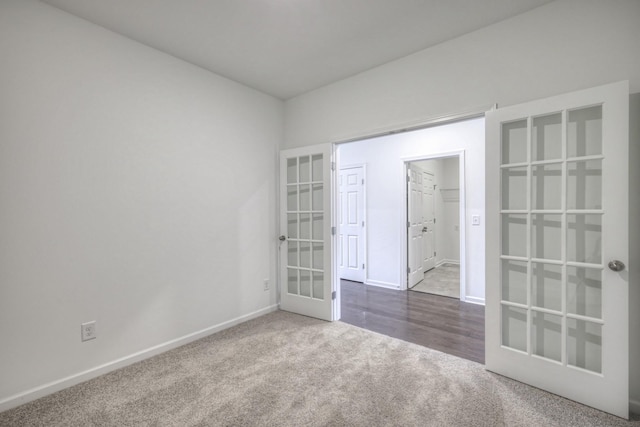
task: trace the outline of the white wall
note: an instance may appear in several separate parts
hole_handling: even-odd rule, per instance
[[[622,80],[629,80],[631,93],[640,92],[640,0],[562,0],[552,2],[526,13],[474,32],[289,100],[285,104],[285,146],[291,147],[356,138],[405,127],[434,117],[473,110],[495,104],[504,106]],[[640,364],[632,362],[640,360],[640,333],[631,335],[631,396],[635,411],[640,412]],[[632,274],[631,307],[640,307],[640,292],[636,290],[640,283]],[[632,330],[637,332],[639,323],[637,311],[632,310]]]
[[[474,119],[425,129],[339,145],[339,161],[343,164],[365,163],[367,168],[366,200],[367,218],[367,283],[402,289],[402,269],[407,267],[401,256],[406,247],[406,241],[402,231],[406,218],[405,214],[406,196],[405,191],[404,160],[464,150],[466,158],[466,196],[467,212],[484,215],[484,119]],[[467,282],[466,297],[477,302],[484,301],[484,228],[470,226],[470,213],[467,218],[467,267]]]
[[[164,343],[275,308],[276,224],[275,184],[277,147],[282,137],[283,103],[35,1],[3,0],[0,5],[0,278],[0,410],[81,379],[116,365],[109,364]],[[80,323],[96,319],[98,339],[81,344]],[[263,292],[263,278],[271,279],[272,291]],[[73,377],[89,370],[87,376]]]
[[[289,147],[344,140],[396,129],[432,118],[498,104],[504,106],[621,80],[630,80],[631,93],[640,92],[640,24],[640,2],[636,0],[562,0],[552,2],[531,11],[324,87],[289,100],[285,104],[286,117],[285,144]]]

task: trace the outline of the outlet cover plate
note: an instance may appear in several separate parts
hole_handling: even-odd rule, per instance
[[[91,322],[82,323],[81,326],[81,339],[83,342],[86,341],[91,340],[96,338],[96,321],[89,321]]]

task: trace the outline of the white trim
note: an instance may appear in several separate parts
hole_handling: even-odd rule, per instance
[[[460,260],[442,259],[444,260],[442,260],[436,264],[436,268],[441,266],[445,264],[449,264],[460,265]]]
[[[378,128],[376,128],[354,134],[347,134],[334,139],[334,142],[338,144],[352,142],[374,138],[386,135],[394,134],[418,130],[430,127],[448,124],[456,122],[482,117],[489,111],[496,109],[496,104],[481,106],[461,111],[445,114],[424,119],[397,123]]]
[[[466,296],[464,302],[473,304],[482,305],[484,306],[485,304],[485,298],[476,297],[472,296]]]
[[[278,305],[272,305],[267,307],[213,326],[200,330],[132,354],[67,377],[59,379],[14,395],[0,401],[0,412],[7,410],[97,377],[184,345],[247,321],[278,310]]]
[[[395,283],[381,281],[375,280],[368,280],[363,283],[366,285],[368,285],[380,287],[397,290],[402,289],[402,288],[399,284]]]

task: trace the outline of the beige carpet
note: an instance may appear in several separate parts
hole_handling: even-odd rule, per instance
[[[329,323],[283,312],[276,312],[144,361],[0,414],[0,426],[564,426],[640,426],[640,421],[628,422],[490,373],[478,364],[339,322]]]
[[[460,264],[446,263],[424,273],[424,279],[409,290],[450,297],[460,299]]]

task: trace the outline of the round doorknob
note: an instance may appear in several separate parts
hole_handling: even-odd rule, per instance
[[[625,264],[621,261],[617,260],[613,260],[608,263],[608,267],[613,271],[619,272],[625,269]]]
[[[284,235],[280,235],[282,236],[279,236],[279,240],[282,242],[283,242],[287,239],[286,238]]]

